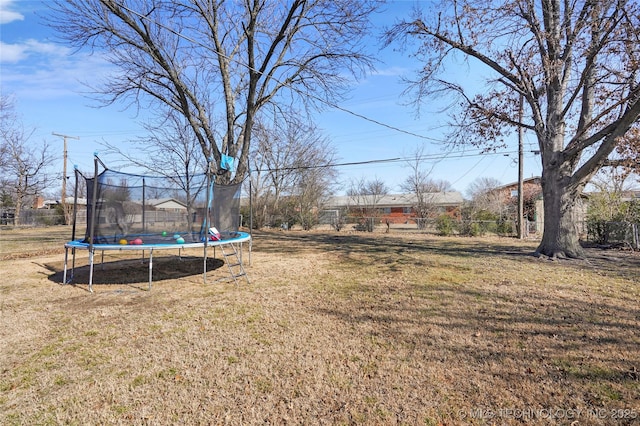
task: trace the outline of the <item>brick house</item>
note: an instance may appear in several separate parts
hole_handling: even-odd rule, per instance
[[[544,205],[540,177],[533,177],[523,180],[524,208],[524,216],[529,223],[529,231],[542,234],[544,229]],[[517,210],[518,182],[514,182],[495,189],[494,191],[501,191],[501,198],[507,204],[513,207],[513,218],[516,219]],[[584,193],[580,200],[581,204],[577,212],[576,220],[580,235],[586,235],[586,222],[588,202],[588,195]]]
[[[539,216],[543,215],[543,211],[541,202],[542,196],[541,177],[532,177],[523,180],[524,215],[527,220],[531,222],[536,221]],[[491,192],[499,194],[497,198],[506,206],[508,206],[514,220],[517,214],[518,198],[518,182],[514,182],[496,188]]]
[[[383,222],[387,221],[394,224],[405,223],[418,217],[416,210],[418,202],[415,194],[391,194],[378,197],[372,196],[361,196],[357,197],[347,196],[340,196],[332,197],[327,204],[326,210],[333,211],[346,211],[347,216],[364,217],[374,217]],[[447,192],[431,193],[425,195],[425,200],[431,211],[430,218],[435,218],[443,214],[447,214],[455,218],[459,217],[464,200],[461,194],[455,190]]]

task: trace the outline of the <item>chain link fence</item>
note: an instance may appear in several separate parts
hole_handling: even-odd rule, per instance
[[[0,225],[17,226],[44,226],[61,225],[65,224],[65,220],[64,215],[61,211],[53,209],[27,209],[20,212],[19,216],[16,216],[14,211],[8,210],[4,210],[0,212]]]
[[[594,243],[602,245],[618,245],[628,247],[636,250],[640,250],[640,223],[622,222],[591,221],[587,223],[587,240]]]
[[[402,232],[425,233],[437,235],[462,235],[477,236],[488,235],[517,236],[517,224],[512,220],[484,221],[460,221],[448,216],[442,216],[437,219],[429,219],[413,218],[400,220],[396,218],[391,219],[383,217],[364,217],[332,215],[325,214],[320,222],[320,226],[338,230],[365,232],[383,232],[387,233]],[[534,238],[540,236],[537,223],[533,221],[526,221],[524,235],[529,238]]]
[[[486,221],[469,221],[434,219],[426,219],[414,218],[402,220],[391,220],[379,217],[367,217],[345,216],[325,212],[320,218],[318,228],[325,228],[341,231],[399,233],[404,232],[425,233],[437,235],[457,235],[480,236],[486,235],[517,236],[517,224],[512,220]],[[620,222],[586,222],[579,224],[581,234],[589,242],[602,245],[617,245],[640,250],[640,223]],[[22,210],[18,218],[11,210],[0,210],[0,225],[11,226],[44,226],[61,225],[65,223],[63,214],[59,210],[37,209]],[[540,238],[542,233],[537,222],[528,220],[525,224],[524,234],[525,238]],[[155,220],[162,222],[176,220],[171,212],[155,212]],[[86,214],[78,214],[76,218],[76,224],[80,226],[86,225]]]

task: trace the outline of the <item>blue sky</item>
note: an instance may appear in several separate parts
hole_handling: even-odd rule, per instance
[[[98,151],[107,165],[117,160],[104,154],[105,148],[99,144],[103,141],[124,146],[127,141],[145,134],[136,110],[125,110],[117,105],[98,109],[96,101],[85,96],[87,89],[83,82],[90,83],[109,74],[110,65],[99,56],[73,52],[70,48],[58,43],[52,30],[43,25],[40,15],[46,9],[45,0],[0,0],[0,83],[2,95],[15,97],[17,111],[26,127],[36,129],[30,141],[36,146],[46,140],[57,157],[53,169],[62,175],[63,140],[52,132],[81,138],[68,140],[68,171],[75,165],[85,172],[93,170],[93,153]],[[502,152],[492,155],[474,155],[477,151],[469,147],[463,154],[458,147],[452,152],[443,142],[447,119],[438,104],[424,103],[419,118],[413,106],[407,106],[410,99],[401,95],[405,88],[400,78],[412,75],[420,65],[390,47],[380,51],[376,33],[370,43],[372,51],[381,60],[376,72],[355,84],[348,98],[340,107],[371,119],[367,120],[341,110],[328,108],[317,114],[316,121],[338,151],[339,162],[355,162],[410,157],[417,145],[424,145],[425,153],[433,156],[433,163],[425,163],[426,168],[433,167],[431,177],[451,182],[454,188],[464,194],[469,184],[478,177],[492,177],[504,184],[517,181],[517,142],[515,133],[507,156]],[[399,192],[399,185],[409,173],[405,162],[396,162],[339,167],[341,180],[346,183],[352,180],[378,178],[386,182],[392,192]],[[415,1],[398,1],[388,4],[386,13],[375,20],[381,25],[391,25],[398,19],[408,16]],[[536,147],[533,135],[525,135],[525,178],[540,175],[540,159],[530,152]],[[454,70],[469,82],[476,73],[463,66]],[[372,122],[377,121],[419,136],[414,136]],[[60,192],[55,184],[51,190]]]

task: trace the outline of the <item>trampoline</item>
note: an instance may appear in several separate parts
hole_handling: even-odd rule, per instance
[[[104,262],[104,253],[108,251],[128,252],[133,251],[142,252],[142,258],[148,251],[148,289],[152,289],[153,273],[153,252],[160,250],[178,250],[179,258],[183,249],[203,249],[203,280],[207,282],[207,249],[219,247],[229,270],[230,278],[237,283],[237,278],[244,277],[249,282],[243,263],[243,244],[248,243],[250,257],[251,249],[251,234],[238,230],[240,219],[239,209],[240,185],[213,185],[212,173],[194,174],[187,176],[152,176],[128,174],[108,169],[96,155],[94,159],[95,167],[94,177],[85,177],[75,168],[76,180],[72,221],[72,238],[65,245],[63,284],[71,284],[74,278],[76,250],[88,251],[89,276],[88,281],[89,291],[93,293],[94,260],[96,252],[102,253],[101,262]],[[79,217],[78,189],[83,179],[86,186],[86,229],[84,239],[75,239],[76,227]],[[69,251],[72,261],[69,269]],[[100,164],[104,170],[98,174]]]

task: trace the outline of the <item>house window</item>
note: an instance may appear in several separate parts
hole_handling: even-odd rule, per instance
[[[516,189],[512,189],[511,192],[511,197],[517,197],[518,195],[518,190]]]
[[[386,207],[382,208],[382,210],[383,214],[387,215],[391,214],[391,208],[389,207]]]
[[[412,208],[410,207],[403,207],[402,209],[402,213],[405,214],[411,214],[412,212]]]

